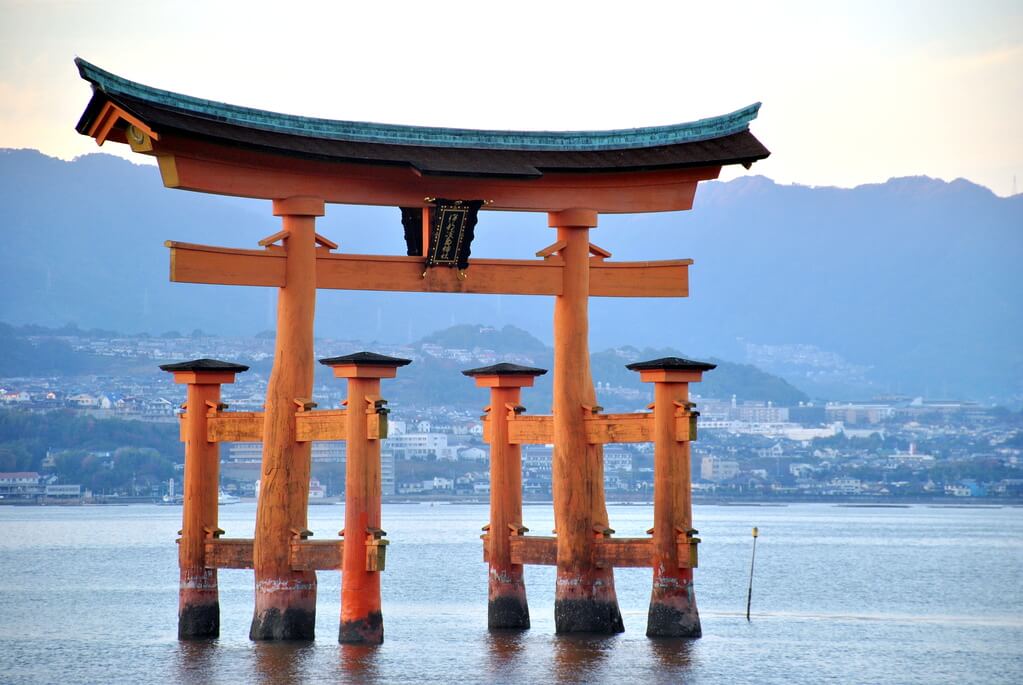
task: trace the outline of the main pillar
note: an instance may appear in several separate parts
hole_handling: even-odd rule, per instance
[[[554,326],[553,420],[554,424],[553,495],[557,536],[557,581],[555,599],[556,633],[586,632],[611,633],[624,631],[614,585],[613,568],[597,568],[592,553],[596,533],[608,529],[608,518],[605,505],[602,450],[597,446],[588,444],[583,417],[596,403],[588,350],[588,314],[590,249],[589,230],[597,225],[597,212],[589,210],[574,209],[548,213],[549,226],[556,227],[560,255],[564,262],[562,294],[555,297]]]
[[[409,364],[410,360],[397,358],[366,352],[321,360],[321,363],[332,367],[336,377],[348,379],[347,414],[344,551],[342,560],[340,642],[354,644],[381,644],[383,640],[383,624],[381,607],[380,574],[386,541],[381,526],[381,454],[380,439],[386,438],[386,430],[370,434],[369,420],[376,421],[377,426],[384,425],[385,404],[380,395],[380,379],[396,377],[396,368]]]
[[[205,567],[205,540],[207,535],[218,528],[219,444],[207,441],[207,414],[220,406],[220,384],[234,382],[235,374],[248,370],[247,366],[209,359],[196,360],[159,366],[162,370],[173,373],[175,382],[187,385],[186,411],[182,416],[181,436],[185,444],[185,459],[181,537],[179,541],[179,566],[180,570],[178,632],[179,639],[215,638],[219,636],[220,620],[217,569]]]
[[[654,522],[653,533],[654,557],[652,591],[648,615],[647,635],[651,637],[701,637],[701,626],[694,593],[692,553],[680,565],[679,548],[689,553],[697,542],[692,527],[691,469],[690,442],[695,439],[695,421],[688,402],[688,383],[701,381],[702,372],[714,369],[716,365],[673,357],[626,365],[628,369],[640,372],[642,381],[654,383]]]
[[[294,197],[273,202],[273,215],[282,217],[286,263],[285,285],[279,289],[277,329],[273,367],[267,389],[263,435],[263,452],[254,546],[255,608],[250,633],[252,640],[310,640],[314,637],[316,580],[315,571],[293,571],[290,566],[290,543],[294,530],[306,530],[311,451],[311,442],[297,442],[295,438],[295,403],[311,398],[313,382],[313,325],[316,285],[315,217],[324,215],[324,201],[314,198]]]
[[[490,517],[486,539],[489,570],[488,605],[488,629],[523,629],[531,627],[522,565],[511,562],[510,535],[524,532],[522,521],[522,481],[521,446],[509,441],[508,414],[519,410],[521,387],[532,387],[535,377],[545,374],[547,370],[506,363],[463,371],[466,376],[474,377],[478,387],[490,387],[490,404],[488,440],[490,448]]]

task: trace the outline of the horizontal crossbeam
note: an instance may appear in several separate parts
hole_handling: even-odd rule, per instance
[[[211,411],[207,416],[207,441],[215,443],[226,442],[261,442],[263,434],[264,412],[229,412]],[[294,412],[296,441],[301,442],[347,440],[348,410],[313,410]],[[386,439],[388,434],[388,422],[386,413],[373,411],[366,414],[367,436],[370,440]],[[180,415],[180,441],[186,442],[187,412]]]
[[[654,419],[652,413],[637,413],[633,414],[591,414],[584,417],[584,424],[587,440],[591,444],[610,444],[654,441]],[[508,443],[513,444],[554,444],[554,425],[553,416],[516,414],[512,412],[505,417],[508,422]],[[675,441],[687,441],[695,438],[689,414],[680,414],[675,420]],[[491,442],[491,422],[502,418],[487,416],[484,420],[484,442]]]
[[[598,567],[652,567],[654,563],[654,538],[625,538],[599,537],[594,541],[593,552],[593,563]],[[511,563],[526,565],[557,565],[557,537],[528,536],[512,534],[509,536]],[[678,568],[695,568],[696,555],[690,551],[697,543],[681,539],[677,544],[678,560]]]
[[[448,268],[425,268],[423,257],[337,254],[319,247],[316,261],[317,287],[323,289],[414,292],[539,295],[561,295],[563,263],[558,257],[534,260],[471,259],[469,269],[463,274]],[[281,248],[260,250],[228,248],[167,241],[166,246],[170,248],[170,280],[176,282],[276,287],[284,286],[286,253]],[[590,263],[590,296],[603,297],[688,297],[688,269],[692,259],[631,262],[594,261]]]
[[[165,132],[155,149],[164,186],[207,193],[268,199],[299,196],[317,197],[329,203],[404,207],[423,206],[425,197],[444,198],[486,198],[488,209],[539,212],[553,212],[581,206],[602,213],[624,213],[691,210],[698,182],[718,177],[720,164],[691,168],[590,172],[544,170],[542,177],[526,179],[470,177],[461,175],[423,174],[404,165],[384,165],[314,159],[315,155],[301,159],[197,140]]]
[[[324,570],[341,570],[345,540],[331,540],[315,541],[306,539],[292,541],[290,551],[290,567],[295,571]],[[205,568],[253,569],[253,538],[212,538],[205,541]]]

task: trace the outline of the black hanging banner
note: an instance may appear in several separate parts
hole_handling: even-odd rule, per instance
[[[408,256],[423,256],[422,231],[423,209],[418,207],[401,207],[401,219],[404,229],[404,234]]]
[[[470,251],[479,210],[485,203],[480,200],[451,200],[438,198],[434,202],[434,208],[431,214],[429,246],[426,267],[442,266],[457,267],[461,272],[468,268]]]

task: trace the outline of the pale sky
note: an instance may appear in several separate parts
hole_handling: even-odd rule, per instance
[[[510,129],[606,129],[676,123],[729,112],[756,101],[765,103],[752,129],[774,154],[752,170],[783,183],[849,186],[920,173],[949,180],[962,176],[1004,195],[1023,190],[1023,2],[940,1],[834,2],[528,2],[189,2],[73,2],[0,0],[0,147],[30,147],[66,159],[97,150],[95,143],[72,129],[91,94],[71,63],[76,55],[131,80],[200,97],[283,112],[340,119],[441,126]],[[109,142],[102,150],[144,161]]]

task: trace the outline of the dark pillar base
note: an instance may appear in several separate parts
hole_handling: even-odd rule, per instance
[[[213,603],[185,605],[179,609],[178,626],[178,638],[182,640],[195,639],[206,639],[219,637],[220,622],[219,603]]]
[[[262,641],[309,641],[314,639],[315,627],[315,611],[298,608],[287,608],[283,612],[277,608],[269,608],[261,612],[257,612],[251,624],[249,636],[251,640]]]
[[[699,616],[695,606],[680,607],[672,603],[652,602],[649,609],[646,636],[653,637],[700,638],[702,633]]]
[[[504,596],[490,599],[488,603],[488,628],[492,630],[499,629],[528,629],[530,625],[529,609],[524,597],[512,596]]]
[[[571,633],[595,633],[610,634],[624,632],[624,627],[620,611],[616,602],[591,599],[564,599],[555,601],[555,611],[556,633],[560,634]]]
[[[354,644],[377,645],[383,643],[383,621],[381,612],[372,612],[364,619],[342,622],[339,631],[339,642],[345,644]]]

